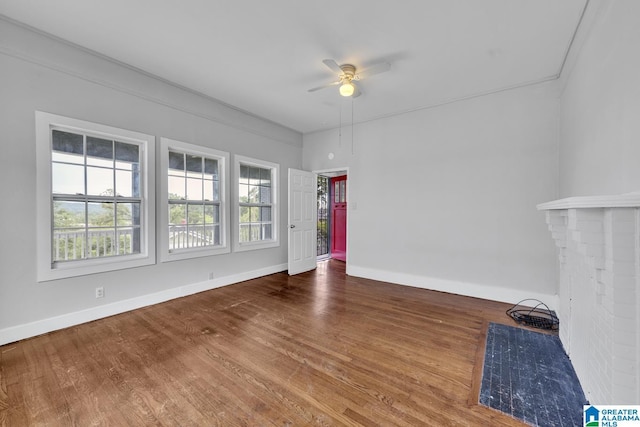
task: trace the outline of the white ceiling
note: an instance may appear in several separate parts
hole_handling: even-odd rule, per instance
[[[364,95],[353,100],[353,116],[357,122],[427,107],[482,94],[556,78],[559,74],[588,0],[293,0],[55,0],[0,0],[0,14],[135,67],[243,110],[304,133],[339,126],[340,112],[351,111],[351,99],[341,98],[335,86],[310,94],[307,89],[335,80],[335,76],[321,61],[328,57],[340,63],[351,63],[361,69],[381,61],[391,62],[391,70],[359,82]]]

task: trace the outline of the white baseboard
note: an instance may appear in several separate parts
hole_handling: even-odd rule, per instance
[[[353,276],[402,285],[438,291],[513,304],[515,304],[525,299],[533,298],[541,301],[548,305],[551,310],[557,310],[559,303],[558,295],[545,294],[532,291],[526,291],[480,284],[448,280],[394,272],[350,265],[347,268],[347,274]]]
[[[287,264],[281,264],[260,269],[186,285],[151,294],[86,309],[58,316],[7,328],[0,330],[0,345],[6,344],[61,329],[92,321],[155,304],[244,281],[287,270]]]

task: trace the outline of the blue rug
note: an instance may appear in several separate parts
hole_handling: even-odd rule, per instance
[[[549,427],[561,426],[565,427],[582,426],[583,405],[588,403],[569,359],[562,347],[560,340],[557,336],[536,332],[516,327],[490,323],[488,329],[482,380],[479,400],[481,404],[505,413],[534,426]]]

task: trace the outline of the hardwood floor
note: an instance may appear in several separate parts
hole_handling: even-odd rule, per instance
[[[0,426],[86,426],[90,425],[245,426],[376,425],[389,426],[523,426],[521,422],[477,404],[486,324],[490,321],[510,324],[504,304],[345,276],[343,263],[336,261],[322,262],[316,271],[292,277],[280,273],[126,313],[0,347]]]

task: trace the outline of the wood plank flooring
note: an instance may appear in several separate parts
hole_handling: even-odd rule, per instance
[[[486,325],[490,321],[511,324],[504,312],[509,305],[345,276],[343,262],[331,261],[320,263],[317,270],[292,277],[281,273],[186,297],[0,347],[0,426],[87,426],[91,425],[226,426],[523,426],[519,421],[477,404]]]

